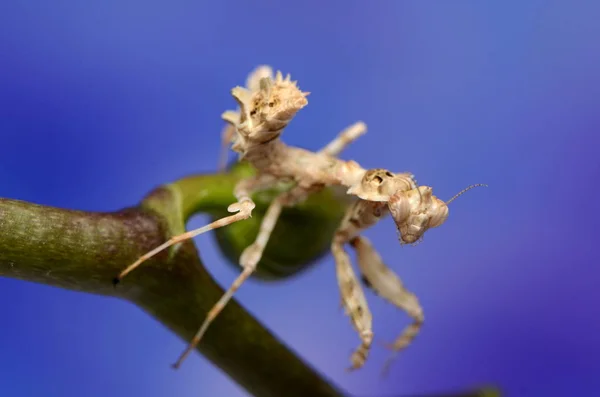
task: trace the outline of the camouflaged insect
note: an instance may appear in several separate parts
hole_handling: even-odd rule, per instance
[[[209,326],[243,283],[255,270],[283,208],[300,203],[311,194],[329,186],[346,186],[348,194],[356,196],[357,200],[349,208],[333,238],[331,248],[336,264],[336,272],[342,304],[361,340],[361,344],[352,355],[349,370],[358,369],[364,365],[373,341],[372,318],[360,283],[353,269],[344,247],[349,244],[356,252],[361,279],[380,296],[411,315],[413,321],[390,346],[394,354],[408,345],[417,334],[423,322],[423,312],[415,295],[407,290],[398,276],[386,266],[369,241],[360,234],[390,213],[396,224],[402,244],[417,243],[429,228],[440,226],[448,216],[448,204],[433,196],[431,187],[418,186],[411,173],[395,173],[382,169],[364,170],[357,162],[341,160],[338,156],[344,148],[366,132],[366,125],[360,121],[345,129],[332,141],[317,152],[286,145],[280,138],[284,130],[298,112],[308,104],[308,92],[301,91],[296,82],[278,72],[273,76],[272,68],[263,65],[255,69],[248,77],[245,87],[235,87],[230,91],[238,105],[238,110],[224,112],[221,117],[228,123],[222,134],[224,147],[221,152],[219,169],[223,168],[226,161],[225,147],[229,144],[241,159],[251,163],[257,171],[255,175],[239,182],[233,192],[237,201],[227,208],[231,215],[202,227],[174,237],[141,257],[127,268],[116,278],[117,282],[147,259],[168,247],[206,232],[249,218],[255,205],[251,197],[255,192],[272,187],[282,181],[293,182],[293,187],[275,198],[267,210],[254,243],[245,249],[238,261],[243,270],[223,296],[211,309],[196,335],[174,365],[178,367],[200,341]]]

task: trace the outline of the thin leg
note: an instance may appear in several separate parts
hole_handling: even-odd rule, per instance
[[[367,128],[365,122],[357,122],[343,130],[335,139],[326,146],[320,150],[320,153],[324,153],[332,156],[336,156],[340,154],[342,150],[346,148],[350,144],[361,136],[366,133]]]
[[[273,200],[266,212],[260,227],[257,237],[254,242],[244,250],[239,260],[240,265],[244,268],[250,267],[254,269],[260,260],[281,213],[283,207],[293,205],[306,197],[306,190],[299,187],[295,187],[290,191],[282,193]]]
[[[384,376],[387,372],[391,364],[398,352],[410,344],[418,333],[423,323],[424,319],[423,312],[416,296],[412,293],[406,290],[402,282],[396,274],[384,264],[380,256],[374,249],[367,238],[363,237],[356,237],[351,240],[351,245],[355,248],[360,269],[365,281],[377,294],[408,313],[413,318],[413,323],[406,327],[401,334],[390,347],[393,352],[390,358],[386,361],[383,371]]]
[[[114,284],[118,284],[125,276],[147,260],[165,249],[178,243],[214,229],[226,226],[232,223],[249,218],[255,206],[254,202],[251,200],[250,195],[253,191],[260,189],[272,182],[271,178],[259,176],[239,181],[234,190],[234,194],[239,202],[230,205],[227,210],[230,212],[237,212],[236,214],[222,218],[205,226],[173,237],[164,243],[140,257],[139,259],[125,269],[113,280]]]
[[[351,357],[352,366],[346,369],[350,371],[358,369],[362,367],[366,360],[373,340],[372,323],[372,317],[370,312],[362,289],[351,266],[350,259],[343,247],[343,238],[335,238],[331,248],[336,264],[336,271],[342,302],[346,312],[350,317],[354,328],[359,334],[362,343],[354,352]]]
[[[187,357],[199,343],[209,326],[231,298],[233,295],[239,288],[245,279],[248,278],[252,271],[246,267],[234,282],[229,289],[219,300],[208,313],[200,328],[193,338],[191,342],[173,365],[173,368],[178,369]]]
[[[222,140],[220,150],[219,160],[218,167],[218,172],[223,172],[227,165],[228,156],[229,152],[229,147],[234,137],[236,132],[235,130],[235,126],[229,124],[225,126],[222,132]]]
[[[240,264],[243,268],[242,272],[236,279],[225,293],[209,312],[206,318],[198,331],[188,346],[174,365],[177,369],[185,359],[201,340],[209,326],[220,313],[235,293],[241,286],[251,275],[255,270],[258,263],[259,262],[284,205],[289,205],[303,197],[305,189],[295,188],[291,191],[285,192],[276,197],[270,205],[262,221],[258,235],[254,243],[245,249],[240,258]]]
[[[228,110],[223,113],[221,117],[227,124],[223,129],[221,133],[221,145],[219,158],[218,171],[222,172],[225,170],[227,163],[229,148],[233,142],[236,136],[236,126],[239,122],[240,118],[240,113],[237,111]]]

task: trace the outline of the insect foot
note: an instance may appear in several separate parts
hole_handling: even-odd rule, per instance
[[[392,351],[390,356],[385,363],[382,370],[382,376],[386,377],[389,372],[390,368],[398,353],[407,347],[415,339],[424,323],[424,318],[423,311],[417,298],[413,293],[406,292],[403,297],[399,301],[400,305],[397,305],[405,310],[413,320],[413,322],[405,328],[399,337],[392,344],[385,344],[385,347]]]
[[[251,213],[254,208],[255,208],[255,204],[253,201],[249,200],[242,200],[242,201],[232,204],[228,206],[227,211],[231,213],[239,212],[240,215],[248,217],[251,217]]]
[[[352,365],[345,370],[348,372],[354,371],[363,367],[367,359],[368,355],[373,339],[373,332],[369,330],[364,330],[366,331],[361,332],[360,336],[362,343],[351,356],[351,361]]]

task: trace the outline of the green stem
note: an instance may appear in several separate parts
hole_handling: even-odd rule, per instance
[[[189,177],[181,179],[167,187],[173,190],[180,195],[181,209],[181,214],[184,220],[188,220],[191,216],[200,212],[214,213],[223,211],[223,203],[233,203],[235,199],[233,192],[234,185],[241,177],[235,173],[230,174],[204,175],[200,178],[196,177]]]
[[[200,260],[192,241],[185,242],[178,247],[155,256],[125,278],[116,289],[111,281],[124,267],[169,238],[184,231],[187,219],[202,210],[213,215],[225,212],[225,208],[233,202],[232,188],[239,179],[252,173],[248,167],[242,166],[223,174],[190,176],[155,190],[137,206],[110,213],[85,212],[48,207],[20,201],[0,198],[0,276],[14,278],[84,292],[116,297],[130,301],[149,313],[185,341],[190,341],[213,304],[222,296],[223,290],[208,273]],[[260,397],[336,397],[344,395],[282,343],[233,299],[210,327],[197,350],[251,394]],[[259,267],[281,267],[274,273],[291,275],[328,251],[331,237],[347,205],[347,199],[329,189],[311,196],[304,204],[283,211],[270,244]],[[228,255],[233,260],[253,239],[260,225],[261,213],[277,191],[256,195],[256,215],[246,221],[215,231],[221,244],[227,239],[236,241],[225,244],[233,250]]]
[[[222,296],[223,290],[207,272],[199,259],[193,243],[188,241],[170,255],[166,252],[156,256],[126,277],[118,288],[114,288],[111,281],[118,272],[141,255],[184,228],[183,191],[174,194],[175,187],[157,189],[138,207],[110,213],[92,213],[60,209],[7,199],[0,199],[0,276],[22,279],[78,291],[119,297],[131,301],[149,313],[185,341],[189,341],[214,303]],[[290,396],[342,396],[341,392],[331,385],[273,335],[234,300],[224,310],[210,328],[198,349],[207,359],[220,368],[252,395],[269,397]],[[189,186],[202,185],[212,179],[204,175],[186,179]],[[217,195],[209,187],[203,186],[212,198]],[[194,208],[193,202],[189,201],[186,208]]]

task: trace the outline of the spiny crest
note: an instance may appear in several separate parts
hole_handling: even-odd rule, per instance
[[[237,125],[239,123],[240,113],[236,111],[229,110],[222,113],[221,118],[228,123],[233,125]]]
[[[273,78],[273,70],[270,66],[266,65],[260,65],[253,70],[248,76],[246,82],[246,88],[253,92],[260,90],[259,84],[262,78]]]
[[[310,92],[302,92],[297,85],[297,81],[293,81],[288,73],[284,79],[281,71],[277,71],[274,79],[267,77],[261,78],[260,87],[262,103],[257,103],[257,111],[261,112],[263,117],[267,120],[271,119],[289,122],[299,110],[308,104],[307,97]]]
[[[228,123],[234,127],[233,136],[228,140],[231,145],[231,149],[236,152],[241,152],[244,150],[246,141],[244,136],[237,133],[237,126],[239,125],[241,116],[240,112],[234,111],[229,110],[222,113],[221,118]]]
[[[276,73],[275,80],[276,83],[291,83],[295,85],[298,83],[296,81],[292,82],[291,79],[291,75],[288,73],[284,79],[281,71],[277,71]]]
[[[260,65],[250,72],[247,77],[245,87],[237,86],[232,89],[231,93],[240,106],[241,109],[244,105],[247,109],[252,99],[253,93],[260,91],[260,81],[264,78],[272,78],[273,74],[272,68],[267,65]],[[240,114],[237,114],[237,120],[232,122],[232,113],[240,113],[238,112],[228,111],[223,114],[222,117],[225,121],[235,124],[239,123]],[[223,117],[227,114],[229,118]]]
[[[274,79],[268,75],[268,70],[254,72],[252,81],[247,84],[251,86],[256,86],[254,90],[240,87],[236,87],[232,90],[232,94],[238,103],[241,111],[238,129],[240,133],[250,139],[261,142],[275,138],[287,125],[299,110],[308,104],[306,97],[309,93],[300,91],[296,81],[292,81],[289,75],[284,78],[279,70]],[[254,77],[259,76],[261,72],[264,76],[256,81]]]

